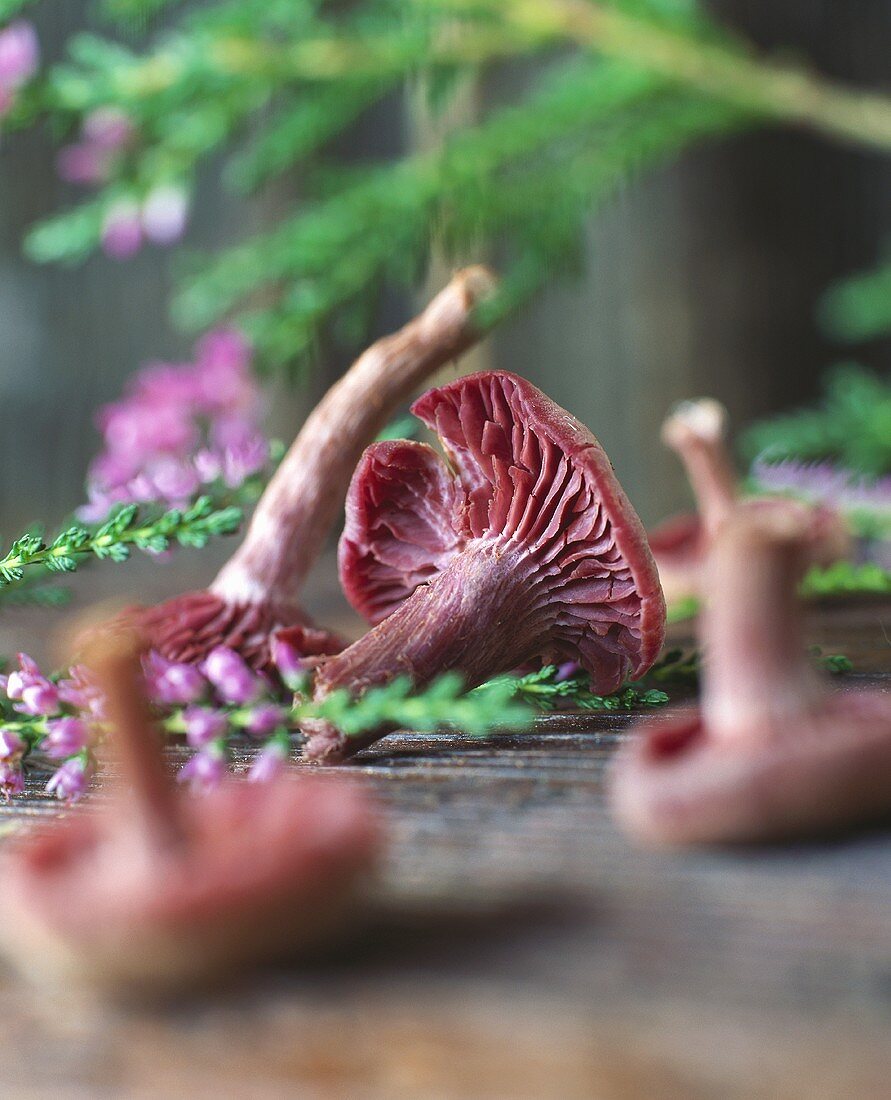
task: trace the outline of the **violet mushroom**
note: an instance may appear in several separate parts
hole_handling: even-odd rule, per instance
[[[650,546],[657,564],[664,593],[669,603],[701,595],[703,569],[709,547],[739,498],[738,480],[727,442],[727,411],[720,402],[708,397],[680,403],[662,424],[662,440],[682,461],[695,497],[697,512],[671,517],[649,532]],[[812,564],[827,564],[849,555],[851,547],[851,533],[842,516],[831,508],[821,505],[814,508],[818,521],[811,544]]]
[[[299,605],[299,591],[337,517],[351,474],[365,446],[375,437],[395,410],[427,376],[475,344],[481,333],[474,320],[476,307],[494,291],[495,279],[487,269],[477,266],[461,271],[418,317],[397,333],[375,343],[328,392],[305,423],[257,505],[244,542],[207,590],[181,595],[142,612],[141,626],[153,648],[170,661],[198,662],[220,644],[237,650],[254,668],[261,669],[270,664],[270,636],[287,627],[292,643],[304,654],[336,653],[345,644],[337,637],[313,624]]]
[[[756,503],[739,505],[724,523],[710,555],[707,572],[707,602],[702,631],[706,656],[701,704],[638,726],[615,760],[611,776],[611,795],[615,813],[626,830],[643,842],[669,845],[773,840],[863,823],[891,813],[891,696],[875,690],[831,690],[806,660],[797,585],[813,552],[814,514],[804,506],[788,502],[768,509]]]
[[[639,676],[653,663],[663,641],[665,609],[658,578],[642,525],[619,484],[600,444],[582,424],[525,380],[502,370],[468,376],[421,396],[411,411],[441,438],[451,466],[427,445],[405,441],[378,443],[367,449],[351,483],[340,553],[341,581],[353,604],[379,624],[341,654],[319,660],[313,687],[317,699],[341,687],[357,692],[405,673],[420,687],[445,670],[460,669],[469,687],[532,660],[577,660],[590,675],[595,691],[612,692],[629,676]],[[327,723],[310,723],[306,755],[326,762],[343,758],[387,731],[349,739]]]
[[[12,843],[3,853],[0,939],[13,962],[43,977],[76,978],[111,988],[156,993],[224,977],[234,969],[273,957],[309,951],[347,921],[356,921],[359,886],[376,859],[381,844],[377,813],[361,789],[352,782],[288,777],[255,784],[232,778],[202,798],[176,791],[164,765],[160,739],[150,720],[136,646],[119,632],[87,654],[106,696],[106,714],[124,785],[108,804],[61,818]]]

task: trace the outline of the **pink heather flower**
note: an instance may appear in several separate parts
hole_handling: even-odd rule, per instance
[[[92,679],[88,670],[83,665],[76,665],[69,668],[69,678],[59,681],[57,686],[61,702],[75,709],[89,714],[96,719],[101,719],[105,717],[105,696]]]
[[[101,241],[102,249],[109,258],[120,260],[129,259],[140,250],[143,240],[142,225],[137,204],[129,200],[120,200],[111,206],[106,214],[101,231]]]
[[[286,714],[283,708],[273,703],[262,703],[251,710],[246,727],[246,731],[250,736],[258,738],[268,737],[285,722]]]
[[[85,186],[102,184],[107,178],[109,171],[109,158],[105,152],[83,143],[72,143],[60,149],[56,157],[56,169],[60,178],[66,182]]]
[[[75,717],[64,717],[48,723],[48,733],[41,743],[41,750],[52,759],[66,759],[82,751],[91,742],[89,727],[82,719]]]
[[[18,653],[19,669],[12,672],[6,679],[6,692],[9,699],[14,701],[21,700],[24,689],[36,683],[43,683],[47,682],[36,662],[28,655],[24,653]]]
[[[21,702],[15,705],[14,709],[21,713],[33,716],[51,716],[60,712],[60,699],[57,687],[47,680],[41,683],[35,682],[26,686],[22,692]]]
[[[257,390],[250,376],[251,349],[243,334],[233,329],[219,329],[208,333],[199,343],[196,349],[196,372],[201,384],[205,408],[231,414],[255,412],[258,398]],[[231,439],[217,438],[216,443],[231,443]]]
[[[248,780],[252,782],[268,782],[278,777],[285,769],[287,757],[287,748],[276,738],[267,744],[255,760],[248,774]]]
[[[159,499],[174,505],[187,503],[200,487],[201,481],[193,464],[170,457],[165,456],[153,462],[146,476],[153,488],[153,499]]]
[[[187,783],[195,793],[205,793],[217,787],[222,782],[226,775],[227,769],[225,757],[221,753],[210,750],[201,750],[184,765],[177,776],[179,782]]]
[[[39,45],[35,29],[31,23],[23,20],[17,20],[0,30],[0,85],[8,91],[16,89],[29,80],[36,72],[39,62]]]
[[[117,107],[101,107],[93,110],[85,117],[82,127],[82,133],[86,143],[95,148],[110,151],[117,151],[128,144],[134,133],[134,126],[129,116]]]
[[[74,801],[81,797],[86,790],[91,775],[91,771],[80,758],[76,758],[65,761],[49,780],[45,788],[47,793],[54,794],[59,800]]]
[[[228,720],[225,713],[208,707],[190,706],[183,713],[183,720],[185,725],[187,741],[194,749],[202,749],[214,741],[224,736],[228,728]]]
[[[220,645],[212,650],[201,667],[204,674],[214,687],[220,699],[225,702],[242,705],[251,702],[256,699],[262,688],[262,684],[236,651]]]
[[[307,667],[299,650],[293,644],[280,634],[274,634],[271,641],[271,656],[280,676],[287,687],[292,691],[300,691],[305,685],[307,674]]]
[[[207,685],[199,670],[191,665],[169,661],[153,650],[143,657],[143,666],[148,693],[154,702],[166,705],[184,705],[197,702],[205,693]]]
[[[0,762],[0,791],[7,801],[23,792],[24,788],[24,776],[21,768],[5,762]]]
[[[24,753],[27,746],[25,741],[14,730],[6,729],[0,729],[0,762],[8,764],[17,762]]]
[[[146,237],[154,243],[163,246],[169,246],[181,238],[187,225],[188,209],[188,198],[185,191],[177,186],[162,185],[153,189],[146,198],[143,204],[141,214],[142,226]]]

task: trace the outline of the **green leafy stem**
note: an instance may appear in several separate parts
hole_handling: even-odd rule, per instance
[[[104,523],[94,528],[76,525],[68,527],[48,543],[36,533],[28,533],[14,541],[0,563],[0,588],[22,583],[31,568],[40,567],[55,573],[72,573],[86,557],[122,562],[129,558],[132,547],[154,554],[163,553],[174,544],[198,548],[204,547],[211,537],[237,532],[243,518],[242,508],[235,506],[216,508],[211,497],[202,495],[187,510],[171,509],[153,517],[144,518],[140,508],[134,504],[121,507]]]

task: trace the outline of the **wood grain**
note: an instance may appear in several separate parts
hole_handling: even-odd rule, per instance
[[[533,732],[477,740],[461,735],[392,735],[361,754],[348,770],[373,786],[390,822],[390,850],[363,929],[337,952],[308,968],[271,970],[225,992],[153,1011],[94,1003],[76,991],[35,991],[6,976],[0,982],[0,1094],[22,1096],[161,1096],[458,1097],[884,1097],[891,1065],[891,835],[885,831],[842,838],[830,844],[666,855],[634,851],[612,826],[603,802],[603,771],[616,744],[628,735],[628,717],[564,716],[542,718]],[[847,651],[859,672],[845,681],[891,684],[891,605],[865,602],[816,610],[811,635],[829,651]],[[0,826],[19,827],[56,810],[33,778],[25,801],[0,809]],[[185,755],[174,746],[171,764]]]

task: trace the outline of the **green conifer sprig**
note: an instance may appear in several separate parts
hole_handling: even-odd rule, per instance
[[[239,507],[215,508],[211,498],[203,495],[184,511],[172,509],[155,516],[144,517],[137,505],[127,505],[116,510],[106,522],[94,528],[78,525],[68,527],[48,542],[36,533],[27,533],[14,541],[0,561],[0,587],[20,584],[31,570],[40,569],[55,573],[73,573],[82,561],[90,557],[117,562],[127,561],[133,547],[154,554],[165,552],[173,544],[201,549],[213,537],[236,533],[244,515]]]

